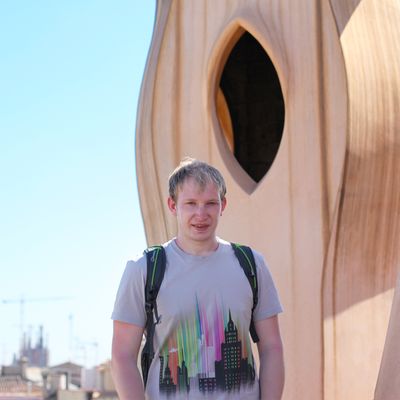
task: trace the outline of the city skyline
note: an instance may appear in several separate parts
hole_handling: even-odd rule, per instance
[[[160,365],[159,378],[160,393],[169,394],[183,391],[188,392],[195,390],[205,393],[217,391],[238,391],[242,386],[254,383],[255,379],[255,373],[254,362],[249,339],[248,329],[238,329],[230,309],[225,313],[222,306],[216,302],[211,316],[209,315],[196,298],[197,311],[195,315],[183,317],[178,323],[172,334],[168,337],[159,354]]]

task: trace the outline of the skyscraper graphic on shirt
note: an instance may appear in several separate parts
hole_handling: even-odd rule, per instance
[[[235,323],[230,310],[226,314],[215,304],[214,315],[210,319],[197,301],[196,314],[181,321],[173,333],[163,345],[159,355],[160,361],[159,389],[161,393],[170,395],[179,392],[199,391],[203,393],[208,393],[218,391],[239,391],[241,387],[254,384],[255,378],[254,362],[251,351],[248,329],[240,330]]]

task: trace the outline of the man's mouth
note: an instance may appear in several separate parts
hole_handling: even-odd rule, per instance
[[[205,230],[207,229],[209,225],[207,224],[193,224],[193,227],[197,230]]]

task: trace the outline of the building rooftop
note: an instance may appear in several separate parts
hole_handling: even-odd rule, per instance
[[[43,397],[42,387],[36,385],[30,381],[24,379],[20,376],[16,375],[12,376],[11,375],[7,376],[0,376],[0,397],[2,400],[21,399],[21,398],[28,399],[42,399]]]

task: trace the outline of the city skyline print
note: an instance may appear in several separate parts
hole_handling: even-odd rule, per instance
[[[171,395],[175,393],[188,393],[192,391],[199,391],[205,394],[217,391],[238,391],[245,386],[254,384],[255,378],[254,362],[251,350],[248,328],[242,329],[239,323],[232,314],[230,309],[225,313],[222,307],[215,301],[212,316],[208,315],[196,299],[196,311],[188,318],[182,319],[178,324],[175,330],[162,347],[159,355],[160,361],[159,387],[160,393]]]

